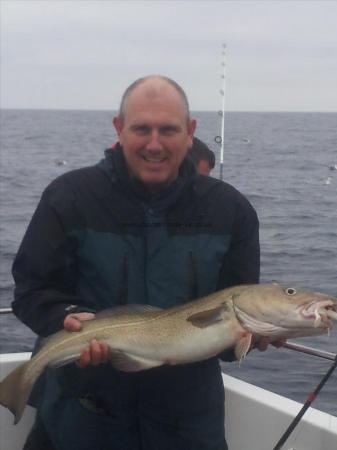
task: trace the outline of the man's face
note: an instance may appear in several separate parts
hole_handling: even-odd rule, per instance
[[[209,176],[211,171],[212,170],[208,161],[204,160],[200,160],[197,167],[198,171],[201,175]]]
[[[169,184],[177,177],[180,166],[192,142],[193,135],[196,125],[195,121],[187,119],[184,104],[176,90],[170,85],[160,80],[146,82],[136,87],[127,100],[125,108],[123,121],[117,116],[113,122],[118,134],[119,140],[124,149],[124,153],[130,174],[138,179],[154,191],[159,190]],[[155,83],[155,86],[151,87],[150,83]]]

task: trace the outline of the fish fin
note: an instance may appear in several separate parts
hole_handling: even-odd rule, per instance
[[[163,365],[163,361],[157,361],[148,359],[138,356],[127,353],[117,350],[110,350],[110,362],[114,368],[121,371],[128,372],[135,372],[145,370]]]
[[[124,305],[108,308],[98,312],[96,315],[96,318],[102,318],[111,316],[115,316],[129,314],[127,315],[135,314],[133,315],[142,314],[148,312],[157,312],[163,309],[152,305],[142,304],[127,304],[129,305]]]
[[[1,405],[9,409],[14,415],[14,424],[17,424],[21,418],[30,394],[33,385],[36,380],[32,380],[29,384],[28,380],[24,380],[25,371],[30,362],[30,361],[22,364],[12,371],[0,384],[0,405]]]
[[[229,311],[229,306],[225,303],[219,307],[199,312],[191,315],[186,320],[190,322],[195,326],[199,328],[205,328],[213,325],[217,323],[223,321],[225,313]]]
[[[242,361],[246,356],[251,346],[252,340],[252,335],[251,333],[247,333],[239,339],[235,346],[235,355],[240,364],[241,364]]]

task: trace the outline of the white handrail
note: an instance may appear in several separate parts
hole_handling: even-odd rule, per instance
[[[334,361],[336,361],[337,357],[337,354],[336,354],[329,352],[306,346],[291,342],[287,342],[282,346],[285,348],[295,351],[326,359]]]
[[[0,308],[0,315],[11,314],[13,314],[13,312],[12,308],[8,307],[9,308]]]

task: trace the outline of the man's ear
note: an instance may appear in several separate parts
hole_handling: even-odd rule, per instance
[[[116,131],[119,138],[123,128],[123,123],[122,119],[118,116],[117,116],[113,118],[113,125]]]
[[[189,148],[191,148],[193,144],[193,138],[194,134],[197,124],[196,120],[194,119],[193,119],[188,122],[188,124],[187,129],[189,137]]]

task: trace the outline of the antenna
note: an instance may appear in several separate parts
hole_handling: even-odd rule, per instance
[[[222,90],[221,88],[220,93],[222,96],[222,110],[218,112],[221,117],[221,136],[219,140],[221,144],[220,153],[220,180],[223,180],[223,174],[224,152],[224,136],[225,114],[225,94],[226,72],[226,45],[225,43],[221,45],[223,49],[222,52],[222,64],[223,70],[221,78],[222,78]]]

